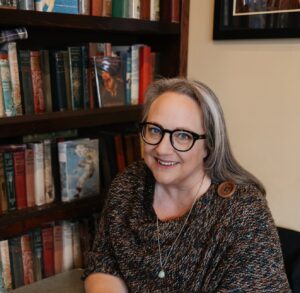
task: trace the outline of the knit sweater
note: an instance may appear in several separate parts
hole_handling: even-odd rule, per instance
[[[277,231],[265,198],[255,186],[250,184],[238,184],[232,197],[226,198],[219,196],[217,191],[218,183],[212,183],[207,192],[197,200],[185,226],[171,251],[170,249],[183,225],[186,215],[179,218],[165,221],[159,221],[160,241],[162,260],[166,274],[165,278],[159,278],[160,262],[157,235],[156,215],[153,206],[153,201],[155,181],[150,171],[143,162],[137,162],[132,165],[123,173],[117,176],[112,184],[95,238],[93,248],[88,257],[88,264],[83,277],[93,272],[99,272],[111,274],[121,278],[127,285],[129,292],[177,292],[268,292],[272,293],[291,292],[289,287],[284,269],[282,255]],[[166,257],[170,251],[170,258]]]

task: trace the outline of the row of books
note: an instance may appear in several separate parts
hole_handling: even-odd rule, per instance
[[[140,139],[138,134],[130,132],[123,134],[111,132],[103,132],[98,134],[98,138],[62,138],[59,133],[45,139],[40,140],[37,136],[33,136],[25,138],[26,143],[20,144],[0,145],[0,214],[29,207],[39,206],[57,201],[69,202],[81,198],[89,196],[100,196],[101,186],[108,186],[117,173],[123,171],[127,165],[141,158],[141,154]],[[70,137],[75,132],[70,131]]]
[[[71,46],[61,50],[30,50],[18,49],[16,42],[10,42],[0,47],[0,117],[5,117],[28,114],[58,111],[75,110],[120,105],[129,105],[143,103],[143,96],[147,87],[155,77],[159,75],[159,54],[152,52],[149,46],[141,44],[126,46],[113,46],[109,43],[91,43],[81,46]]]
[[[64,220],[60,222],[43,224],[41,228],[34,229],[25,234],[0,241],[0,292],[6,292],[11,290],[37,281],[65,271],[84,267],[86,263],[86,255],[92,245],[93,239],[98,222],[98,216],[94,214],[91,217],[73,221]]]
[[[0,0],[0,8],[20,9],[27,10],[33,10],[47,12],[53,12],[73,14],[79,14],[97,16],[131,18],[155,21],[159,21],[161,19],[164,21],[179,22],[179,10],[180,0],[162,0],[164,1],[156,0],[53,0],[49,1],[43,0]],[[162,9],[162,13],[160,13],[160,6]]]

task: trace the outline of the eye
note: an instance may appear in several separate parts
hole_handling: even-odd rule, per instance
[[[161,135],[162,131],[159,127],[151,125],[148,125],[147,130],[147,131],[150,135],[155,136]]]
[[[185,143],[183,142],[188,142],[192,140],[193,140],[193,136],[189,133],[184,131],[176,131],[175,133],[174,131],[174,135],[173,133],[175,139],[180,142]]]

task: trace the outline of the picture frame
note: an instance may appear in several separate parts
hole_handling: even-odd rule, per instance
[[[214,11],[213,40],[238,39],[259,39],[282,38],[296,38],[300,37],[300,4],[299,0],[215,0]]]

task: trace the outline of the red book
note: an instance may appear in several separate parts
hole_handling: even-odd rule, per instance
[[[34,157],[33,150],[31,149],[25,149],[25,171],[26,177],[25,175],[26,181],[26,189],[27,205],[28,207],[32,207],[35,206],[35,196],[34,185],[35,187],[34,180]]]
[[[15,184],[15,191],[16,195],[17,209],[22,209],[27,207],[26,188],[25,166],[25,150],[23,150],[14,152],[13,153],[14,168]]]
[[[151,19],[150,18],[150,0],[140,0],[140,19],[147,20]]]
[[[124,148],[121,134],[117,134],[114,136],[115,148],[116,157],[117,167],[119,172],[123,171],[125,169],[126,163],[124,151]]]
[[[139,51],[140,55],[139,62],[139,95],[138,104],[143,104],[144,100],[144,95],[147,88],[148,87],[152,80],[152,61],[151,48],[148,46],[144,45],[140,47]]]
[[[101,16],[102,14],[102,7],[103,5],[102,0],[91,0],[90,3],[90,14],[93,16]]]
[[[180,9],[179,4],[180,6],[180,1],[178,0],[171,0],[171,22],[179,23],[180,19]]]
[[[43,87],[43,82],[41,66],[41,55],[40,51],[31,51],[30,54],[30,62],[31,68],[32,82],[34,101],[34,112],[37,113],[41,113],[45,112],[44,98]]]
[[[63,246],[62,231],[62,225],[60,224],[56,224],[53,229],[54,241],[54,262],[55,274],[61,273],[62,271]]]
[[[164,1],[160,1],[160,20],[163,22],[179,22],[180,18],[180,1],[178,0],[162,0]]]
[[[42,241],[43,261],[43,272],[44,272],[43,276],[45,277],[49,277],[55,274],[54,263],[54,248],[53,229],[53,225],[48,225],[43,227],[42,230]]]
[[[26,285],[34,282],[34,272],[33,261],[32,244],[32,240],[30,235],[29,234],[25,234],[21,236],[21,247],[22,255],[23,267],[24,281],[24,285]]]

